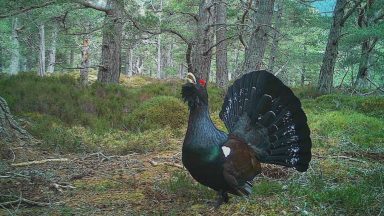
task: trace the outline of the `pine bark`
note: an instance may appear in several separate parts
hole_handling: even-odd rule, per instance
[[[161,36],[159,33],[157,40],[157,71],[156,75],[157,79],[161,79],[163,78],[162,69],[162,61],[161,54],[162,56],[161,49]]]
[[[53,73],[55,69],[56,59],[56,50],[57,44],[58,28],[57,24],[54,24],[52,32],[51,40],[51,46],[49,52],[48,65],[47,72],[49,73]]]
[[[307,48],[305,44],[304,45],[304,54],[302,64],[301,79],[301,87],[303,87],[305,83],[305,76],[307,72],[306,71],[306,66],[307,62],[306,64],[307,54]]]
[[[22,141],[23,142],[32,140],[32,136],[16,122],[10,111],[8,106],[4,98],[0,97],[0,140],[2,141],[9,142],[13,142],[17,141],[18,142]]]
[[[129,70],[128,75],[129,77],[133,76],[133,48],[130,48],[129,53]]]
[[[3,63],[4,65],[3,60],[4,62],[3,57],[3,48],[0,43],[0,73],[3,72]]]
[[[360,57],[359,68],[354,85],[355,88],[363,88],[367,86],[367,79],[369,76],[369,66],[371,54],[375,46],[378,39],[377,37],[368,37],[362,42],[361,47],[361,52]],[[372,5],[374,4],[374,0],[369,0],[365,6],[366,7],[360,8],[360,9],[357,23],[360,29],[363,29],[371,26],[375,24],[377,24],[375,23],[381,19],[376,19],[371,16],[375,14],[376,13],[372,13],[371,8],[372,10]]]
[[[217,42],[216,51],[216,83],[218,86],[222,88],[228,85],[228,76],[227,55],[227,43],[226,39],[227,35],[226,23],[227,17],[227,12],[226,1],[224,0],[218,0],[216,3],[216,44]]]
[[[46,66],[45,61],[46,63],[45,54],[45,50],[46,52],[45,45],[45,29],[44,24],[40,24],[39,27],[40,44],[39,45],[39,76],[45,76],[45,70]]]
[[[12,20],[12,35],[11,40],[12,48],[11,59],[10,70],[10,74],[16,74],[19,72],[20,68],[20,47],[18,31],[18,18],[16,17],[15,16]]]
[[[107,4],[107,8],[110,8],[106,14],[104,26],[103,31],[102,48],[101,61],[101,65],[98,72],[98,81],[102,83],[118,83],[119,81],[121,65],[121,44],[122,40],[123,20],[122,21],[123,11],[124,7],[123,0],[108,0]]]
[[[70,52],[69,61],[70,67],[73,67],[74,65],[75,52],[73,47],[70,48]]]
[[[184,79],[185,77],[185,68],[183,64],[181,63],[179,66],[179,77],[180,79]]]
[[[277,52],[280,39],[280,31],[279,33],[282,23],[283,5],[281,0],[277,3],[277,13],[275,17],[275,21],[273,37],[269,59],[269,63],[268,67],[269,71],[273,72],[274,70],[276,60],[277,56]]]
[[[89,51],[90,39],[88,35],[87,35],[83,38],[82,51],[82,60],[80,72],[80,83],[83,85],[87,85],[88,83],[88,78],[90,62],[89,59],[90,55]]]
[[[252,22],[252,32],[247,44],[245,51],[245,59],[243,69],[243,73],[245,73],[256,70],[259,70],[265,67],[263,63],[266,47],[268,43],[268,35],[270,31],[271,27],[271,21],[273,16],[274,0],[254,0],[254,5],[258,8],[254,14]]]
[[[214,34],[213,27],[214,19],[213,0],[201,0],[199,7],[198,24],[196,34],[196,44],[194,48],[192,61],[193,71],[199,78],[209,81],[209,77],[211,65],[212,49],[210,49],[213,45]]]
[[[157,52],[158,50],[157,57],[157,78],[160,79],[164,78],[164,75],[162,69],[162,60],[161,55],[162,57],[161,46],[161,34],[158,35],[157,46]],[[159,24],[161,27],[162,16],[161,18],[161,13],[160,11],[159,18]],[[164,1],[160,0],[160,6],[159,10],[162,11],[162,6],[163,2]]]

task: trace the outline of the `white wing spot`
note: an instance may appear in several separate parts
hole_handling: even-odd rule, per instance
[[[230,154],[231,150],[230,148],[226,146],[222,146],[222,150],[223,152],[225,157],[226,157]]]

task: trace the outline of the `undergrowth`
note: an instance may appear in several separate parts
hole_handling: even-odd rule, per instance
[[[22,73],[16,76],[0,76],[0,95],[6,99],[12,112],[18,117],[23,118],[24,125],[30,133],[40,140],[39,147],[45,151],[64,153],[97,152],[101,151],[110,154],[123,155],[133,152],[143,153],[169,151],[179,151],[188,122],[188,109],[180,96],[182,82],[173,80],[159,81],[151,78],[141,77],[128,78],[123,76],[119,85],[105,85],[94,83],[84,87],[78,85],[77,77],[71,74],[50,76],[42,78],[30,73]],[[229,204],[219,209],[220,214],[254,214],[275,215],[296,214],[307,215],[376,215],[383,211],[384,177],[383,155],[384,151],[384,99],[380,97],[362,97],[337,94],[320,96],[311,88],[301,89],[297,88],[293,91],[302,99],[302,104],[308,118],[313,143],[311,168],[306,174],[297,173],[290,175],[288,179],[273,179],[266,177],[259,177],[254,183],[253,193],[248,199],[240,198],[232,198]],[[173,199],[178,199],[175,204],[186,203],[175,207],[169,214],[182,214],[188,212],[199,214],[209,214],[205,201],[214,199],[214,193],[205,187],[197,184],[184,170],[170,173],[170,177],[154,184],[154,190]],[[218,116],[223,100],[225,91],[210,84],[208,90],[212,119],[220,129],[227,130]],[[102,192],[119,186],[104,182],[90,189]],[[76,210],[63,207],[62,212],[71,212]],[[87,189],[88,185],[76,185],[80,188]],[[143,196],[140,191],[140,200],[144,200]]]

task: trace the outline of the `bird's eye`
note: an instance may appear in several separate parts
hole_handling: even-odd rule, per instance
[[[200,79],[199,82],[199,84],[203,86],[204,88],[206,85],[206,81],[202,79]]]

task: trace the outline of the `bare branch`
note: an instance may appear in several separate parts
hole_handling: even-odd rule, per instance
[[[169,13],[167,14],[172,15],[176,13],[177,14],[187,15],[191,17],[197,22],[198,22],[198,15],[193,13],[187,12],[178,11],[174,11],[164,10],[164,12]]]
[[[27,162],[15,163],[11,164],[11,166],[16,167],[21,166],[25,166],[37,164],[41,164],[49,162],[66,162],[70,160],[67,158],[60,158],[58,159],[46,159],[38,161],[31,161]]]
[[[227,38],[226,38],[219,41],[215,44],[211,46],[208,50],[203,53],[203,55],[208,55],[208,54],[213,48],[217,46],[223,42],[227,40],[230,40],[234,38],[236,36],[232,36]]]
[[[242,23],[239,33],[239,39],[242,44],[246,49],[247,47],[246,41],[245,43],[242,33],[243,29],[244,22],[245,24],[245,19],[250,10],[252,6],[252,2],[253,2],[252,0],[248,0],[247,7],[242,16],[241,21],[241,25]]]
[[[38,202],[30,200],[20,197],[19,199],[12,201],[11,201],[0,203],[0,206],[6,206],[15,204],[20,203],[22,202],[30,205],[39,206],[49,206],[53,205],[50,203],[46,203]],[[58,203],[53,203],[56,204],[60,204]]]

